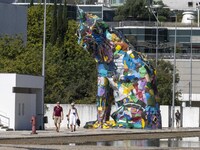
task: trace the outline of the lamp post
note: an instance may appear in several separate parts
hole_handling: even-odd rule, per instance
[[[174,120],[175,114],[175,98],[176,98],[175,96],[176,92],[176,88],[175,84],[177,83],[175,83],[176,77],[175,79],[176,75],[176,46],[177,40],[176,42],[177,38],[177,15],[175,11],[174,10],[175,20],[175,27],[174,42],[174,59],[173,74],[173,88],[172,103],[172,128],[174,128],[174,124],[175,118]]]
[[[200,12],[199,11],[200,7],[200,3],[196,3],[197,15],[198,19],[197,17],[198,23],[198,28],[200,24],[199,23]]]
[[[159,5],[153,5],[151,6],[152,5],[148,6],[147,7],[150,13],[151,12],[153,14],[156,20],[156,69],[157,69],[158,55],[158,37],[159,33],[158,26],[159,22],[158,15],[158,8],[161,8],[163,6]],[[156,13],[155,15],[155,11],[156,9]]]
[[[193,34],[192,29],[193,31],[192,22],[194,19],[193,17],[187,19],[191,21],[191,28],[190,43],[190,73],[189,88],[189,104],[191,108],[192,98],[192,54],[193,56],[192,48],[193,44],[192,46],[192,38]]]
[[[158,31],[159,33],[158,28],[158,10],[156,14],[157,14],[157,20],[156,33],[156,69],[157,69],[158,55],[158,33],[159,35]]]
[[[192,19],[191,21],[191,31],[190,44],[190,78],[189,91],[189,100],[190,106],[191,108],[192,96],[192,54],[193,56],[192,49],[192,34],[193,36],[192,29]]]
[[[45,83],[45,55],[46,41],[46,0],[44,0],[44,21],[43,36],[43,53],[42,66],[42,70],[43,82],[42,97],[42,121],[43,127],[42,127],[44,130],[44,125],[43,121],[44,115],[44,97]]]

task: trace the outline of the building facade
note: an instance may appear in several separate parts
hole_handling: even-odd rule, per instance
[[[0,36],[8,35],[11,36],[15,35],[19,35],[24,39],[22,40],[26,42],[27,38],[27,7],[14,5],[9,4],[5,3],[1,3],[2,1],[0,3]]]

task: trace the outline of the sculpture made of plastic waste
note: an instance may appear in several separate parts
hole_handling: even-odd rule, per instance
[[[112,30],[108,25],[97,16],[89,13],[85,13],[79,9],[80,19],[79,27],[77,33],[79,44],[92,54],[97,63],[98,75],[97,107],[97,121],[86,122],[85,128],[133,128],[158,129],[162,128],[158,92],[156,82],[156,72],[155,70],[143,54],[136,51],[123,34],[116,30]],[[111,108],[114,101],[115,105],[115,110],[111,115]],[[114,120],[109,121],[111,116]]]

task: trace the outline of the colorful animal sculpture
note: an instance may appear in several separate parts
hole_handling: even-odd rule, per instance
[[[156,71],[142,53],[136,51],[123,34],[116,30],[111,29],[108,25],[97,16],[87,13],[85,13],[79,9],[80,19],[79,27],[77,33],[79,44],[92,54],[97,63],[98,77],[97,106],[97,121],[92,123],[92,128],[108,128],[112,127],[135,128],[144,128],[155,129],[162,128],[158,92],[156,82]],[[117,110],[111,114],[111,107],[113,103],[113,99]],[[108,122],[110,116],[114,119],[113,123]]]

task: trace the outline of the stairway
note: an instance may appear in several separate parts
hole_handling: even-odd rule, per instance
[[[4,124],[0,124],[0,131],[12,131],[14,130],[10,128],[7,126],[2,125]]]
[[[0,131],[12,131],[14,130],[10,128],[7,126],[2,125],[4,124],[0,124]]]

